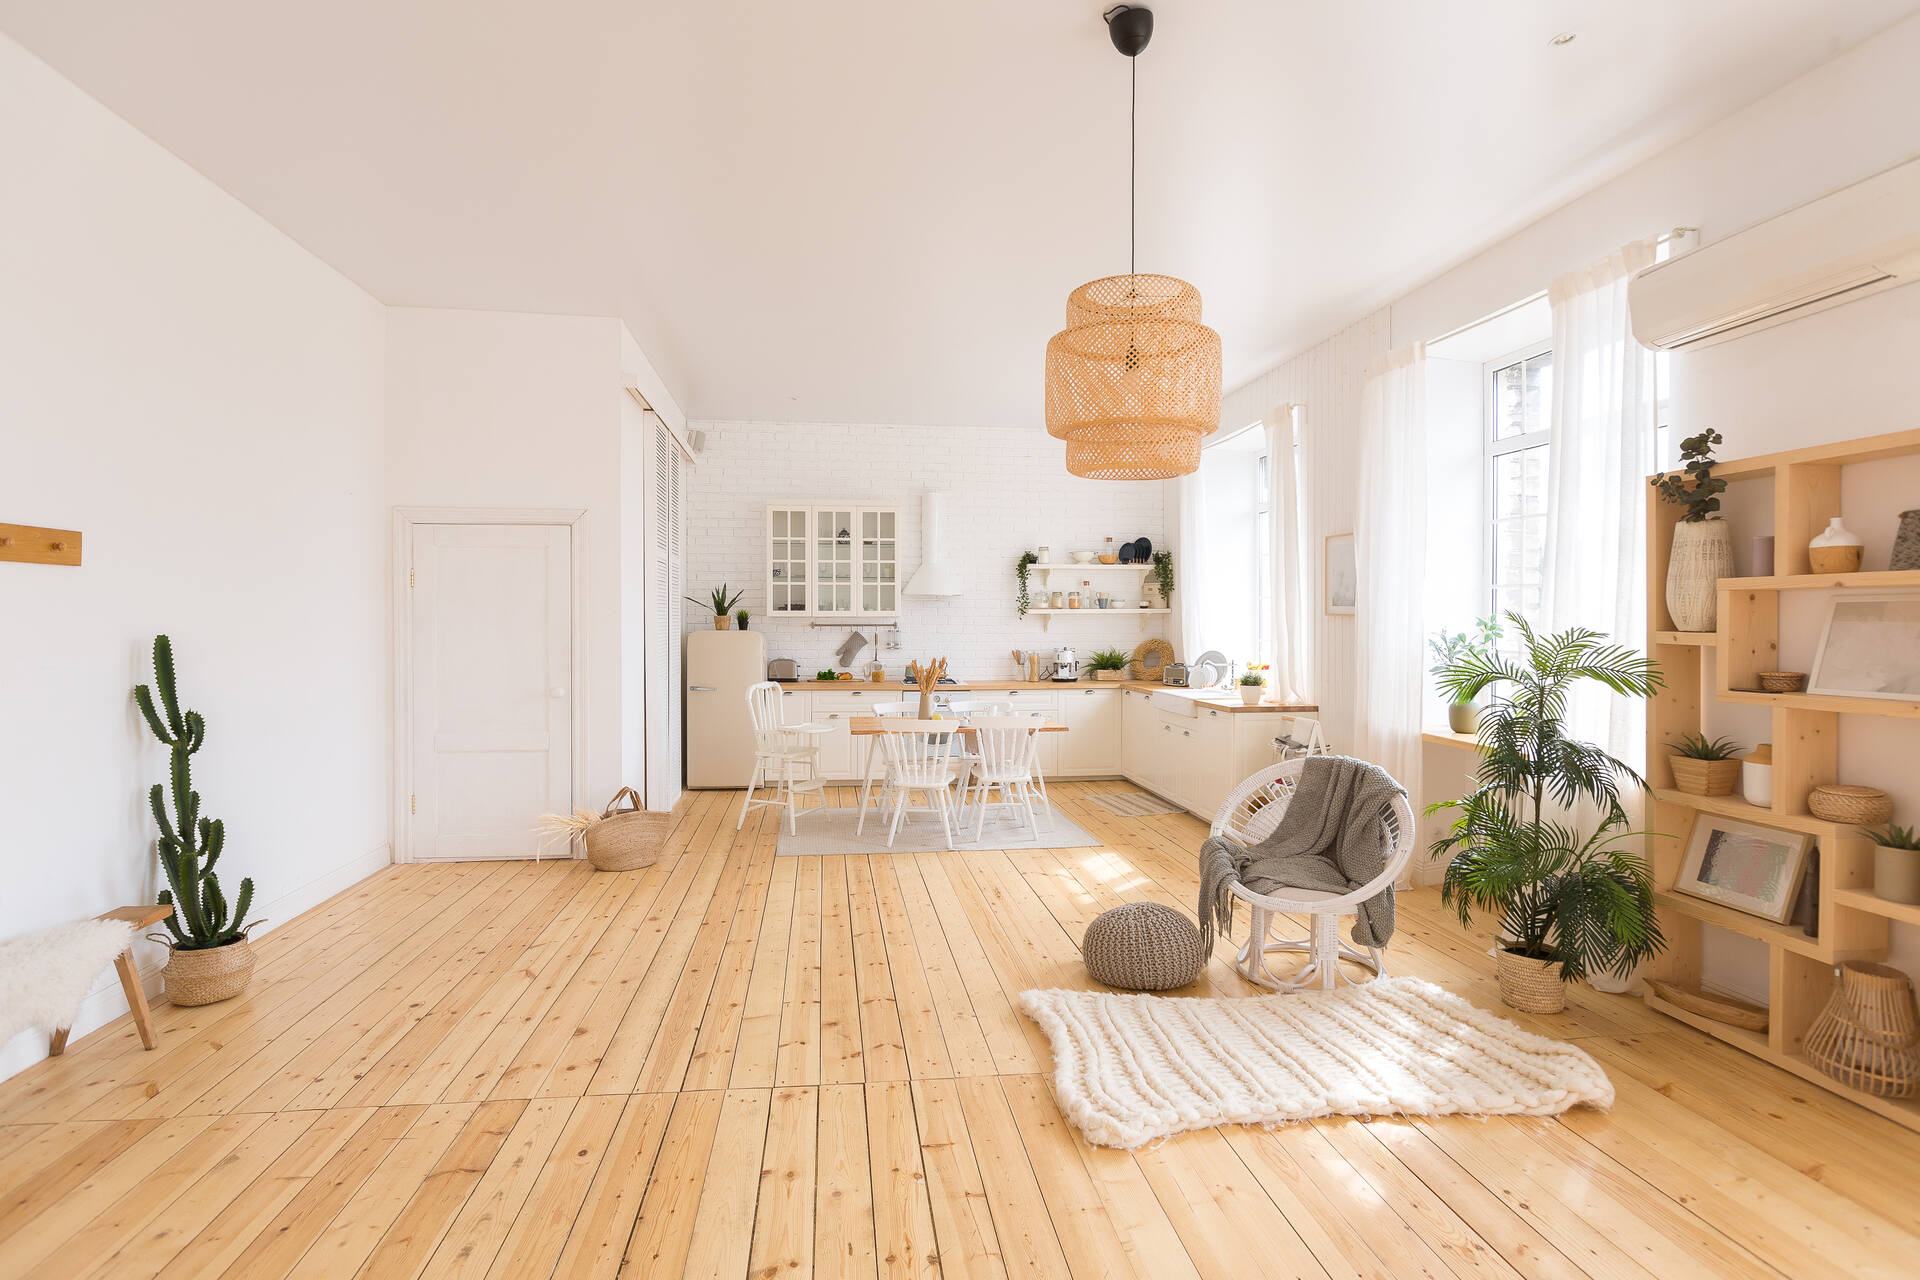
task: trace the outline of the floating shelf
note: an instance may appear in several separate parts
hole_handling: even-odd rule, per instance
[[[1050,630],[1051,619],[1056,616],[1116,618],[1134,615],[1140,619],[1140,628],[1144,631],[1147,617],[1167,616],[1172,611],[1167,608],[1126,608],[1101,610],[1097,608],[1047,608],[1033,607],[1028,610],[1028,616],[1039,616],[1044,629]]]
[[[1834,695],[1801,693],[1774,694],[1756,690],[1721,689],[1714,696],[1725,702],[1768,706],[1806,711],[1867,715],[1920,720],[1920,702],[1907,702],[1895,700]]]

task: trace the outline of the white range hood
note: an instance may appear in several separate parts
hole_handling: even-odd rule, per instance
[[[905,596],[924,597],[948,597],[960,595],[963,590],[961,575],[945,558],[948,550],[944,543],[943,517],[947,495],[929,491],[922,496],[922,558],[919,566],[904,590]]]

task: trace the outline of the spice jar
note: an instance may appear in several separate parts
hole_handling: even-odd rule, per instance
[[[1059,590],[1056,590],[1051,593],[1050,602],[1050,607],[1054,609],[1062,609],[1066,607],[1066,598],[1065,593]]]
[[[1081,608],[1082,598],[1081,592],[1076,590],[1068,593],[1068,609],[1077,609]]]

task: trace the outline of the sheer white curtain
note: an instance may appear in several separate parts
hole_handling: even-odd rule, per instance
[[[1203,651],[1201,609],[1203,593],[1198,589],[1205,557],[1204,484],[1202,472],[1198,471],[1171,481],[1176,511],[1173,520],[1175,569],[1175,588],[1171,602],[1171,641],[1178,661],[1189,661]]]
[[[1637,649],[1645,643],[1645,478],[1655,467],[1657,401],[1655,354],[1635,342],[1628,319],[1628,283],[1632,275],[1655,261],[1656,240],[1629,244],[1596,264],[1554,280],[1549,290],[1553,329],[1554,387],[1550,432],[1548,521],[1543,615],[1552,631],[1584,625]],[[1639,766],[1644,756],[1644,703],[1593,688],[1580,691],[1569,708],[1569,727],[1575,737],[1605,745],[1610,752]]]
[[[1269,559],[1274,579],[1271,592],[1272,616],[1267,626],[1275,641],[1270,679],[1275,699],[1288,703],[1310,703],[1311,676],[1305,571],[1302,555],[1305,522],[1295,449],[1304,409],[1298,404],[1276,405],[1264,419],[1270,490],[1270,536]]]
[[[1400,781],[1418,806],[1421,786],[1421,705],[1425,686],[1424,607],[1426,449],[1425,348],[1420,342],[1378,358],[1371,366],[1362,392],[1358,510],[1354,541],[1358,571],[1356,681],[1354,717],[1355,754],[1380,766]]]

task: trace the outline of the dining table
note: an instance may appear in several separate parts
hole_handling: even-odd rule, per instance
[[[877,747],[880,735],[884,733],[883,721],[887,719],[912,719],[912,717],[886,717],[868,715],[852,717],[848,722],[850,737],[867,739],[867,751],[862,767],[863,780],[858,807],[863,815],[870,796],[873,780],[873,754]],[[1038,725],[1039,731],[1045,733],[1063,733],[1068,731],[1066,725],[1051,720]],[[965,717],[955,716],[954,731],[963,736],[976,731],[970,727]]]

